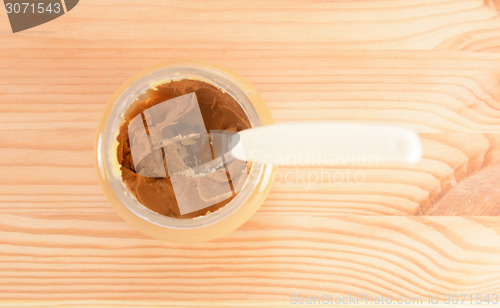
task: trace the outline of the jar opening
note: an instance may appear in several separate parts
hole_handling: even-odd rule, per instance
[[[229,203],[241,189],[251,168],[249,163],[230,158],[223,149],[227,148],[223,134],[213,133],[221,131],[237,132],[251,127],[249,120],[239,103],[227,92],[206,82],[192,79],[180,79],[153,85],[138,96],[126,111],[117,138],[117,158],[120,165],[121,178],[130,193],[142,204],[151,210],[162,215],[178,218],[192,218],[208,214],[217,210]]]

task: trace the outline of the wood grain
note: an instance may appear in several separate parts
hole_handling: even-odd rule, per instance
[[[280,168],[273,191],[262,210],[276,213],[286,211],[316,214],[375,214],[415,215],[431,212],[434,203],[460,181],[480,170],[496,163],[500,157],[500,89],[499,85],[500,56],[488,53],[471,53],[388,51],[353,52],[337,51],[333,56],[324,51],[302,50],[303,58],[285,50],[277,57],[273,51],[262,51],[254,56],[241,52],[222,62],[227,67],[233,67],[257,87],[268,102],[277,122],[326,120],[375,122],[410,127],[422,132],[425,159],[416,166],[369,167],[356,169],[336,168]],[[29,202],[35,193],[48,208],[54,202],[73,202],[77,190],[79,200],[86,202],[90,200],[106,203],[95,180],[93,166],[93,151],[94,129],[108,95],[103,89],[108,88],[110,93],[123,81],[113,76],[95,76],[95,71],[76,59],[71,71],[64,63],[55,63],[46,71],[54,77],[19,77],[22,71],[14,70],[2,77],[8,85],[2,95],[7,102],[15,97],[16,104],[0,103],[0,128],[5,132],[2,137],[4,147],[0,150],[4,161],[15,162],[0,165],[0,169],[5,176],[0,178],[3,188],[2,201]],[[12,56],[13,65],[43,66],[50,58],[41,58],[35,51],[26,51],[22,59]],[[57,188],[47,195],[45,186],[48,182],[64,187],[75,185],[75,191],[62,199]],[[498,199],[489,199],[488,203],[494,214],[499,206]],[[463,214],[461,203],[455,203],[455,208],[447,214]],[[161,61],[160,53],[150,52],[148,61]],[[246,67],[238,62],[251,61],[253,67]],[[63,51],[49,55],[63,58]],[[57,96],[67,97],[68,102],[58,101]],[[122,61],[127,63],[133,60],[124,55]],[[349,175],[358,177],[359,181],[348,180]],[[204,60],[219,62],[216,56]],[[495,186],[494,178],[484,180]],[[17,207],[10,208],[6,211],[20,211]],[[22,131],[22,138],[12,133]],[[22,96],[17,93],[20,88],[24,88]],[[96,86],[88,87],[92,79]],[[131,69],[126,75],[134,74]]]
[[[0,13],[0,301],[6,305],[43,306],[64,305],[83,306],[98,303],[111,306],[167,305],[173,306],[257,306],[263,303],[288,304],[290,294],[319,297],[323,292],[339,295],[365,293],[372,296],[425,296],[450,293],[500,293],[500,246],[498,173],[500,164],[500,20],[497,1],[450,0],[380,1],[210,1],[82,1],[71,12],[51,22],[29,30],[11,34],[6,14]],[[267,101],[277,122],[326,120],[376,122],[413,128],[422,134],[425,158],[416,166],[375,166],[352,168],[280,168],[271,193],[261,209],[248,223],[222,239],[198,245],[175,245],[150,239],[129,227],[112,210],[98,185],[93,159],[95,129],[104,105],[121,83],[137,71],[152,64],[182,58],[200,59],[224,66],[248,79]],[[445,217],[430,217],[424,215],[453,215]]]
[[[94,299],[215,299],[289,300],[290,293],[316,297],[324,292],[339,294],[367,293],[373,295],[395,296],[405,294],[425,297],[435,293],[458,292],[490,293],[498,291],[500,263],[500,231],[495,218],[440,217],[434,218],[347,216],[340,217],[326,216],[321,217],[288,214],[279,216],[259,213],[241,228],[222,239],[207,243],[194,245],[174,245],[150,239],[137,233],[111,212],[107,214],[83,214],[70,218],[32,214],[14,215],[2,214],[2,293],[9,299],[23,299],[28,296],[41,299],[88,299],[90,293]]]

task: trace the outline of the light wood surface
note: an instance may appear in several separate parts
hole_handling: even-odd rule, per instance
[[[68,305],[91,305],[90,300],[106,300],[100,304],[121,306],[124,300],[135,300],[130,306],[145,304],[148,300],[171,301],[169,305],[219,306],[222,300],[253,300],[245,306],[257,306],[263,301],[286,304],[291,294],[306,296],[362,294],[373,296],[423,296],[456,293],[500,293],[500,119],[500,21],[498,1],[450,0],[388,1],[81,1],[70,13],[38,27],[12,35],[5,11],[0,12],[0,296],[5,305],[53,305],[52,299]],[[113,212],[98,184],[93,157],[96,124],[107,100],[126,79],[139,70],[159,62],[184,58],[205,60],[229,68],[250,81],[266,99],[277,122],[328,120],[383,123],[412,128],[423,134],[424,158],[417,166],[338,168],[279,168],[279,178],[264,205],[248,223],[224,238],[198,245],[171,244],[152,240],[132,229]],[[357,183],[348,182],[347,176],[357,176]],[[242,302],[228,302],[224,305],[241,306]],[[16,300],[46,300],[42,302],[20,302]]]

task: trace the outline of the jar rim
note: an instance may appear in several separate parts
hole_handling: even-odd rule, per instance
[[[118,97],[110,102],[111,108],[109,115],[105,120],[104,130],[99,136],[97,155],[97,161],[101,172],[109,182],[113,192],[123,205],[136,216],[161,227],[176,229],[194,229],[204,227],[226,219],[246,203],[254,191],[258,190],[265,173],[269,173],[272,166],[260,164],[253,164],[244,185],[239,193],[228,203],[214,212],[192,218],[174,218],[157,213],[140,203],[129,191],[122,180],[116,153],[117,145],[117,136],[126,112],[137,96],[155,85],[177,80],[192,79],[206,82],[228,93],[241,107],[249,120],[251,127],[262,126],[262,121],[249,95],[255,93],[245,93],[241,84],[238,84],[239,79],[225,71],[198,63],[175,63],[144,71],[130,80],[128,86],[121,90]]]

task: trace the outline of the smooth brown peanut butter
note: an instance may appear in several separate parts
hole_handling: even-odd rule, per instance
[[[123,181],[125,185],[138,201],[153,211],[166,216],[181,218],[190,218],[200,216],[218,209],[230,202],[234,197],[234,195],[222,201],[200,210],[187,214],[181,215],[171,180],[168,174],[164,177],[147,177],[137,173],[133,164],[129,138],[129,124],[131,120],[153,106],[171,99],[187,94],[195,92],[206,130],[224,130],[239,131],[250,128],[250,123],[244,111],[231,95],[222,91],[213,85],[197,80],[183,79],[183,80],[167,82],[153,87],[140,95],[127,111],[120,129],[117,139],[118,143],[117,154]],[[175,125],[180,124],[173,119],[166,118],[165,121],[172,121]],[[203,195],[203,188],[199,187],[199,193]]]

